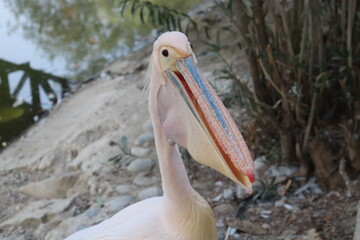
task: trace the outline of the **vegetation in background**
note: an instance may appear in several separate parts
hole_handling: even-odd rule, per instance
[[[253,201],[259,200],[264,201],[268,201],[276,199],[280,197],[280,195],[277,190],[279,185],[279,183],[276,183],[276,177],[273,177],[270,182],[260,180],[260,185],[254,187],[254,191],[255,193],[253,197],[252,198]]]
[[[115,142],[111,142],[112,145],[115,145],[119,147],[122,152],[123,153],[121,153],[110,158],[108,161],[122,165],[125,165],[129,163],[134,157],[131,153],[131,151],[128,145],[128,139],[126,136],[122,136],[121,141],[121,143],[119,144]]]
[[[133,17],[130,12],[121,13],[121,5],[119,0],[92,0],[88,1],[66,0],[18,0],[12,1],[8,0],[4,0],[10,8],[19,21],[9,23],[12,28],[21,27],[26,37],[38,44],[41,49],[52,59],[60,55],[64,57],[68,63],[68,69],[71,74],[67,78],[82,81],[96,73],[108,63],[115,60],[129,51],[139,47],[146,42],[153,27],[151,23],[145,24],[142,23],[140,16]],[[156,0],[152,0],[152,4],[160,4],[167,7],[179,9],[179,11],[185,11],[199,1],[186,1],[178,0],[172,1]]]
[[[360,38],[360,4],[355,0],[322,1],[318,0],[256,0],[252,1],[238,0],[214,1],[214,8],[220,9],[228,20],[214,32],[214,23],[197,22],[195,29],[209,47],[209,51],[217,53],[223,61],[225,66],[224,77],[235,80],[238,100],[253,118],[255,124],[246,135],[254,134],[249,145],[257,143],[259,147],[264,146],[275,155],[280,156],[277,163],[285,164],[297,162],[301,166],[299,175],[307,175],[310,169],[315,168],[315,173],[328,188],[344,185],[344,181],[338,170],[340,159],[345,155],[349,173],[360,170]],[[244,50],[248,62],[251,79],[250,84],[244,82],[235,75],[232,63],[228,62],[220,53],[224,46],[222,36],[227,36],[224,32],[233,34],[236,40],[232,54],[239,54]],[[141,14],[144,4],[151,14],[175,23],[182,14],[154,5],[135,0],[125,0],[120,3],[130,5],[132,14]],[[181,29],[180,24],[168,24],[150,17],[149,21],[155,24],[161,24],[170,29]],[[188,16],[183,16],[184,21],[190,23]]]

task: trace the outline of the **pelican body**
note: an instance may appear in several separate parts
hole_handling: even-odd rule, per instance
[[[87,229],[82,230],[70,236],[67,240],[95,239],[124,240],[216,240],[217,236],[214,214],[207,201],[196,192],[190,184],[178,147],[179,145],[187,149],[193,158],[200,163],[215,169],[244,187],[249,192],[253,191],[251,184],[254,180],[254,173],[252,157],[246,144],[234,121],[209,83],[200,73],[197,68],[197,61],[187,37],[179,32],[168,32],[161,35],[154,43],[149,68],[150,72],[149,93],[149,109],[152,121],[164,195],[148,199],[134,204],[122,210],[109,219]]]

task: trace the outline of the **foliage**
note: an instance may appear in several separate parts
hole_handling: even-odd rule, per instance
[[[197,29],[197,23],[185,13],[180,12],[173,8],[169,8],[165,6],[161,6],[153,3],[149,1],[133,0],[125,0],[120,2],[121,10],[121,14],[123,15],[127,6],[129,5],[130,11],[133,16],[137,16],[138,13],[142,23],[149,22],[156,26],[165,26],[167,30],[173,30],[178,29],[179,31],[183,31],[182,21],[184,18],[188,22],[184,30],[187,33],[191,25],[195,29]],[[148,21],[145,21],[145,16],[148,16]]]
[[[253,201],[259,200],[264,201],[268,201],[276,199],[280,197],[280,196],[277,191],[278,187],[278,183],[276,183],[276,177],[273,177],[270,182],[260,180],[260,185],[254,187],[254,191],[255,193],[252,198]]]
[[[228,104],[235,99],[244,107],[253,118],[261,133],[257,142],[263,146],[268,146],[282,163],[300,162],[302,175],[308,172],[312,154],[311,142],[320,135],[324,135],[327,141],[332,141],[328,130],[333,128],[345,132],[339,137],[346,141],[347,146],[341,145],[342,150],[352,162],[360,163],[360,116],[360,4],[355,0],[326,1],[316,0],[312,1],[258,0],[251,1],[239,0],[215,0],[212,11],[221,10],[228,23],[214,29],[215,22],[203,21],[196,29],[204,36],[203,40],[208,47],[208,51],[217,54],[224,63],[222,78],[233,79],[237,86],[235,94],[227,96]],[[251,82],[246,82],[237,76],[233,64],[222,54],[222,50],[227,49],[226,38],[230,33],[234,38],[232,53],[237,54],[245,52],[251,78]],[[167,24],[174,28],[179,28],[177,24]],[[167,14],[180,15],[169,10]]]
[[[117,145],[121,150],[123,152],[115,156],[108,159],[108,161],[116,163],[120,163],[124,161],[126,161],[132,158],[133,156],[131,153],[130,149],[128,146],[128,139],[126,136],[122,136],[120,145],[114,142],[113,144]]]
[[[142,46],[153,28],[151,22],[143,24],[139,16],[134,16],[128,11],[120,13],[122,5],[120,0],[98,0],[84,1],[70,0],[66,1],[48,0],[4,0],[19,21],[9,22],[11,30],[21,27],[23,33],[26,38],[36,43],[43,51],[48,58],[53,59],[60,57],[64,58],[67,63],[67,69],[70,74],[69,79],[81,81],[95,74],[107,64],[113,61],[132,50],[136,49]],[[183,11],[192,6],[197,1],[187,1],[177,0],[173,1],[155,0],[151,0],[152,4],[162,4],[170,8],[176,8]],[[147,19],[147,14],[144,7],[143,14],[143,20]]]
[[[102,208],[105,206],[104,201],[100,196],[96,195],[96,202],[99,207]]]
[[[354,129],[354,133],[359,133],[359,125],[357,117],[360,113],[358,108],[360,93],[359,43],[360,33],[360,7],[355,0],[349,1],[306,1],[296,0],[292,2],[269,0],[257,0],[247,4],[243,1],[234,1],[231,9],[226,9],[234,28],[241,34],[239,43],[246,53],[253,85],[252,91],[242,91],[245,97],[252,103],[249,108],[263,131],[279,139],[282,159],[286,163],[297,159],[301,161],[302,172],[307,173],[311,141],[317,133],[327,131],[330,125],[341,127],[339,123]]]

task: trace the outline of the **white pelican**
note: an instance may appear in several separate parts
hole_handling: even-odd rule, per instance
[[[207,201],[196,192],[190,184],[179,152],[178,145],[184,146],[195,160],[219,171],[237,183],[241,184],[249,193],[253,190],[251,184],[254,180],[253,161],[247,146],[232,118],[207,80],[204,79],[197,69],[195,56],[187,37],[179,32],[168,32],[163,34],[155,41],[150,63],[149,108],[153,125],[164,196],[152,198],[134,204],[124,209],[109,219],[89,228],[76,233],[67,238],[67,240],[94,239],[123,240],[216,240],[217,236],[214,214]]]

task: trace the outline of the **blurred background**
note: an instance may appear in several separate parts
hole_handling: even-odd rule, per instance
[[[23,1],[0,0],[0,70],[1,74],[0,91],[0,149],[7,146],[7,142],[16,137],[29,126],[47,113],[50,109],[66,95],[70,87],[88,79],[97,73],[105,66],[119,58],[152,42],[157,33],[152,22],[142,22],[139,15],[135,15],[128,11],[123,12],[121,1],[108,0],[102,1],[60,1],[56,0],[44,1],[35,0]],[[153,0],[152,3],[183,11],[187,10],[200,1],[175,1]]]

